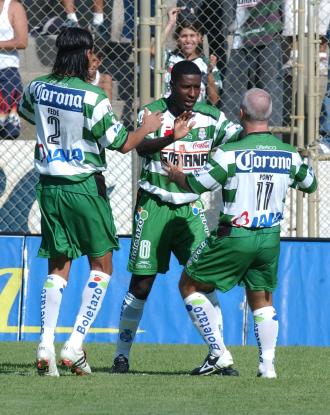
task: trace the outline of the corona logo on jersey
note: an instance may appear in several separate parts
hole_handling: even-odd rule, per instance
[[[235,155],[237,170],[238,173],[256,172],[266,172],[284,174],[289,174],[292,163],[292,153],[287,152],[283,151],[271,151],[249,150],[244,151],[236,151]]]
[[[82,112],[83,106],[83,102],[85,94],[85,91],[74,89],[61,87],[56,85],[49,84],[42,82],[36,82],[35,86],[34,95],[37,103],[40,104],[65,110],[76,112]]]

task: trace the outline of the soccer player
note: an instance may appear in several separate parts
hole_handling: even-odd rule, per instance
[[[220,371],[226,358],[226,349],[218,326],[216,310],[207,297],[207,293],[214,287],[224,292],[228,291],[237,284],[245,285],[249,305],[253,313],[256,337],[259,348],[259,365],[257,375],[264,378],[276,378],[274,362],[278,328],[277,315],[272,303],[272,294],[277,284],[277,273],[280,248],[280,223],[282,219],[287,188],[292,187],[310,194],[316,190],[317,184],[312,168],[305,165],[295,147],[283,143],[269,132],[268,125],[272,110],[271,96],[266,91],[259,89],[250,89],[245,94],[240,105],[240,121],[244,129],[245,137],[238,142],[223,145],[217,150],[209,163],[199,171],[186,175],[170,162],[167,168],[168,177],[184,190],[198,194],[221,187],[223,191],[223,204],[220,211],[219,226],[196,250],[188,261],[179,284],[184,303],[192,321],[211,350],[202,365],[192,371],[197,375],[208,375]]]
[[[133,273],[127,294],[124,299],[120,318],[118,339],[112,371],[116,373],[126,373],[129,369],[129,354],[143,311],[144,306],[153,285],[157,273],[165,274],[168,270],[171,251],[175,254],[180,264],[184,265],[192,252],[205,238],[209,232],[202,204],[197,193],[184,191],[174,184],[170,184],[161,164],[162,160],[176,160],[182,156],[184,173],[202,168],[209,159],[211,150],[228,140],[238,138],[241,127],[230,123],[219,109],[204,103],[197,103],[201,85],[201,72],[197,65],[190,61],[181,61],[174,65],[171,74],[171,95],[167,98],[162,98],[148,105],[147,109],[152,112],[161,111],[163,115],[162,125],[157,132],[148,136],[136,149],[142,158],[142,170],[139,183],[139,189],[135,211],[135,219],[128,266],[128,270]],[[174,119],[186,111],[192,111],[191,132],[176,142],[173,133]],[[223,325],[220,307],[215,291],[212,287],[206,295],[218,311],[218,324]],[[229,350],[223,372],[226,375],[238,375],[237,371],[232,368],[233,361]]]
[[[82,255],[88,255],[91,271],[82,295],[81,306],[77,316],[72,334],[62,349],[61,354],[62,363],[77,374],[91,374],[82,345],[90,327],[99,312],[112,272],[112,251],[119,248],[110,205],[106,195],[105,181],[102,173],[105,169],[105,149],[127,153],[140,143],[144,136],[156,130],[161,124],[161,116],[159,112],[144,116],[141,126],[136,131],[128,133],[122,124],[114,116],[110,102],[103,91],[87,82],[89,67],[93,58],[93,38],[89,31],[78,28],[66,28],[57,36],[56,45],[58,49],[52,73],[34,80],[26,87],[20,107],[20,115],[31,123],[36,124],[37,141],[35,151],[35,167],[40,176],[36,191],[41,214],[42,241],[39,251],[39,257],[48,258],[48,274],[41,293],[41,335],[36,358],[39,375],[59,376],[56,364],[54,344],[54,333],[59,313],[63,291],[67,284],[72,260]]]

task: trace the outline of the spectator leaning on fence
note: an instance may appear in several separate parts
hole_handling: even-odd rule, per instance
[[[90,374],[91,370],[82,347],[85,338],[101,307],[112,272],[112,251],[119,248],[109,200],[106,194],[105,180],[102,172],[106,169],[105,158],[105,149],[126,153],[140,143],[144,136],[156,130],[161,124],[161,117],[158,112],[145,116],[140,127],[136,131],[128,133],[120,121],[116,120],[109,100],[103,91],[87,82],[89,68],[93,58],[93,37],[89,31],[78,28],[65,28],[56,39],[57,53],[52,73],[38,78],[31,82],[25,90],[19,113],[28,121],[36,125],[37,140],[35,154],[35,167],[40,176],[37,186],[37,198],[41,213],[42,240],[38,255],[48,259],[48,274],[41,293],[41,330],[40,343],[37,349],[37,368],[40,375],[58,376],[54,345],[54,335],[61,304],[63,291],[66,287],[72,260],[83,255],[88,255],[91,271],[82,295],[81,305],[70,337],[61,350],[61,363],[77,374]]]
[[[19,73],[19,60],[18,49],[24,49],[27,47],[28,35],[28,24],[25,11],[21,3],[15,0],[0,0],[0,138],[5,139],[14,139],[18,137],[20,133],[20,121],[17,110],[23,89],[22,84],[21,77]]]
[[[206,375],[219,372],[226,357],[226,347],[218,327],[216,310],[205,294],[215,287],[224,292],[228,291],[238,284],[245,285],[248,302],[253,314],[256,338],[259,348],[259,365],[257,375],[266,378],[276,378],[274,362],[278,330],[278,321],[272,300],[272,293],[277,285],[277,273],[280,248],[280,223],[282,219],[286,193],[289,186],[310,194],[316,190],[317,184],[312,168],[304,164],[298,152],[293,146],[283,143],[269,132],[268,123],[272,111],[271,97],[265,90],[251,89],[245,93],[240,106],[240,120],[244,130],[245,136],[242,140],[219,147],[208,164],[201,170],[185,175],[171,163],[167,170],[169,178],[187,192],[201,193],[219,188],[223,188],[223,206],[221,207],[218,228],[197,248],[188,261],[179,284],[186,308],[192,321],[199,330],[210,351],[203,364],[194,370],[195,374]]]
[[[219,104],[220,94],[222,83],[220,73],[216,65],[217,59],[216,55],[211,55],[209,60],[203,53],[203,42],[202,27],[196,18],[191,17],[184,19],[176,26],[177,18],[181,11],[180,7],[169,9],[168,18],[168,23],[164,32],[164,43],[167,36],[172,33],[175,26],[174,35],[177,45],[176,49],[172,51],[167,50],[165,53],[165,73],[164,77],[165,87],[165,91],[164,96],[168,97],[171,92],[170,84],[171,76],[171,70],[176,63],[186,59],[194,62],[199,68],[202,74],[202,78],[200,94],[198,98],[198,102],[207,102],[214,105]]]
[[[100,35],[104,34],[105,30],[104,23],[104,0],[94,0],[93,11],[93,18],[92,22],[89,27],[89,28],[93,34]],[[78,18],[76,13],[75,0],[61,0],[67,16],[65,23],[65,27],[78,27],[79,23]]]
[[[230,28],[233,35],[233,42],[224,82],[221,102],[223,111],[231,121],[238,121],[239,105],[242,96],[246,90],[254,86],[264,89],[270,93],[273,103],[273,112],[269,124],[276,126],[282,126],[283,97],[282,56],[281,32],[283,27],[281,10],[282,0],[238,0],[235,19]]]

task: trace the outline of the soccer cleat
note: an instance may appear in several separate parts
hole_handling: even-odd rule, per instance
[[[10,113],[7,119],[7,122],[11,124],[16,127],[19,127],[20,125],[20,119],[17,113],[12,113],[14,112]]]
[[[56,365],[56,361],[54,347],[49,347],[44,344],[40,343],[37,348],[36,363],[38,374],[41,376],[46,376],[59,377],[59,373]]]
[[[62,26],[62,27],[69,28],[75,27],[79,27],[79,26],[78,22],[72,19],[67,18],[64,22]]]
[[[233,360],[230,353],[227,349],[221,356],[213,356],[209,353],[201,366],[196,368],[192,370],[191,375],[203,375],[220,374],[224,376],[238,376],[238,372],[233,368]]]
[[[95,38],[98,37],[104,38],[105,37],[108,35],[108,29],[105,25],[104,23],[100,24],[95,24],[93,23],[89,25],[89,29],[92,34]]]
[[[128,360],[123,354],[119,354],[114,360],[113,365],[111,369],[112,373],[122,373],[120,374],[127,373],[129,370],[129,365]]]
[[[232,366],[227,366],[229,367],[222,368],[217,374],[217,375],[224,376],[239,376],[239,372]]]
[[[61,351],[61,364],[66,367],[70,369],[72,373],[74,373],[77,375],[87,375],[92,373],[91,369],[89,365],[86,360],[86,352],[82,349],[74,349],[67,341],[63,347]]]
[[[258,368],[257,377],[273,379],[277,378],[277,376],[273,365],[272,364],[269,368],[265,368],[261,363]]]

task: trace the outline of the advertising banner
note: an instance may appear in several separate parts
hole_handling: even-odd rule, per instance
[[[24,237],[9,236],[7,237],[0,237],[0,341],[15,341],[19,340],[20,332],[20,314],[22,291],[23,269],[23,257]]]
[[[279,321],[278,345],[330,346],[330,322],[328,316],[328,295],[330,288],[328,273],[330,266],[329,250],[330,242],[290,241],[281,241],[281,252],[278,276],[278,287],[273,295]],[[40,329],[40,295],[47,273],[47,260],[36,257],[41,237],[0,237],[0,340],[11,340],[38,341]],[[136,342],[147,343],[181,343],[198,344],[202,342],[189,318],[178,290],[178,282],[183,269],[172,255],[169,273],[158,276],[144,310],[144,314],[136,338]],[[129,284],[130,276],[126,269],[130,243],[130,238],[120,238],[121,250],[114,252],[113,258],[114,272],[102,308],[87,337],[87,342],[116,342],[121,305]],[[244,301],[244,290],[239,286],[227,293],[218,293],[224,320],[224,337],[227,345],[255,345],[254,326],[251,312],[247,312]],[[61,342],[65,341],[71,332],[80,305],[81,295],[89,274],[88,262],[86,256],[73,261],[68,286],[64,291],[55,340]]]

